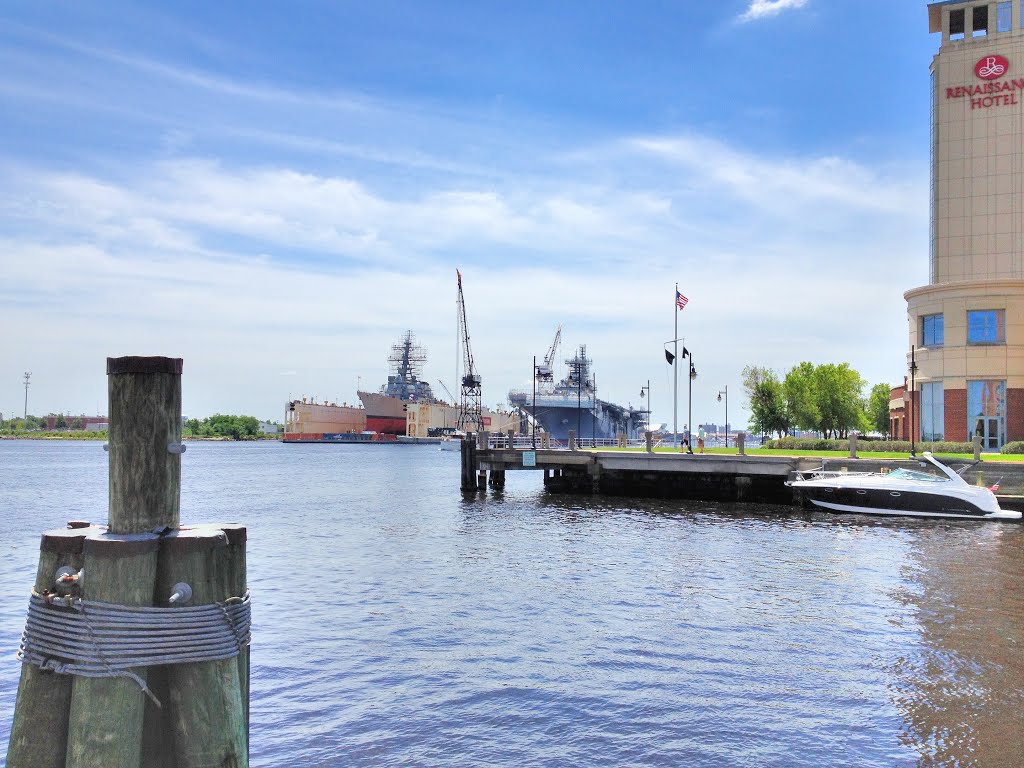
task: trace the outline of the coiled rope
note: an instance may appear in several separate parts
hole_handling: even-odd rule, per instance
[[[52,672],[87,677],[129,677],[160,707],[159,702],[133,668],[225,660],[235,657],[251,640],[251,613],[249,593],[208,605],[166,608],[150,607],[131,607],[79,598],[39,594],[33,589],[25,628],[17,656],[21,662]]]

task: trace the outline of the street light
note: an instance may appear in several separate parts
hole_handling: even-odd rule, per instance
[[[915,404],[915,395],[916,383],[915,379],[918,368],[916,363],[915,350],[915,345],[912,345],[910,370],[911,374],[910,422],[911,447],[910,456],[916,456],[915,443],[915,422],[914,418]]]
[[[726,434],[725,441],[725,447],[728,448],[729,427],[728,416],[728,386],[725,384],[724,390],[718,392],[717,401],[722,402],[724,393],[725,399],[725,430]]]
[[[692,360],[692,353],[684,347],[683,352],[683,356],[689,358],[689,381],[688,404],[687,441],[687,453],[692,455],[692,381],[697,378],[697,373]]]
[[[650,423],[651,406],[650,397],[650,380],[649,379],[646,387],[642,386],[640,392],[640,397],[645,398],[645,392],[646,390],[647,406],[647,425],[646,423],[647,430],[651,430]]]

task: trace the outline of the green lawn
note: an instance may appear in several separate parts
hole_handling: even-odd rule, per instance
[[[746,450],[746,455],[755,456],[783,456],[844,458],[849,456],[848,451],[825,451],[751,448]],[[883,459],[909,459],[909,452],[877,452],[858,450],[857,454],[859,458]],[[1000,462],[1024,462],[1024,454],[981,453],[981,461]],[[734,448],[707,448],[704,454],[719,455],[735,455],[739,452]],[[956,454],[936,453],[936,457],[973,460],[973,454]],[[643,452],[643,448],[632,447],[628,448],[600,448],[596,450],[609,451]],[[677,449],[667,447],[654,448],[655,453],[682,453]]]

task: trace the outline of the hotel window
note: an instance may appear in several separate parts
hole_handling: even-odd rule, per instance
[[[922,383],[920,391],[921,398],[920,413],[920,430],[921,440],[927,442],[944,441],[944,391],[942,382]]]
[[[1006,416],[1006,380],[967,381],[968,429],[969,437],[978,436],[982,438],[982,447],[986,450],[998,450],[1005,442]]]
[[[949,14],[949,27],[951,40],[962,40],[965,36],[965,9],[958,9],[956,10],[951,10]]]
[[[922,347],[944,346],[944,316],[941,314],[922,316]]]
[[[973,24],[972,37],[979,37],[986,36],[988,32],[989,21],[988,16],[988,5],[982,5],[973,7]]]
[[[971,311],[967,312],[968,330],[967,340],[969,344],[996,344],[1005,343],[1005,310],[983,310]]]
[[[999,2],[997,6],[997,32],[1009,32],[1012,28],[1012,3],[1008,1],[1004,2]]]

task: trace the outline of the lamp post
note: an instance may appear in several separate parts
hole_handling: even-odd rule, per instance
[[[725,447],[728,448],[729,427],[728,416],[728,386],[725,384],[724,390],[718,392],[717,401],[722,402],[724,393],[725,401],[725,430],[726,434],[725,441]]]
[[[647,417],[646,428],[650,431],[650,416],[651,412],[650,393],[650,380],[648,380],[646,387],[642,385],[640,392],[640,397],[644,399],[646,391],[647,411],[646,409]]]
[[[532,412],[531,437],[531,445],[534,450],[536,450],[536,392],[537,376],[536,355],[533,358],[533,363]]]
[[[687,453],[692,454],[692,394],[692,381],[698,376],[692,360],[692,353],[688,349],[684,347],[683,352],[683,357],[689,359],[689,380],[688,403],[687,444]]]
[[[915,346],[912,345],[910,370],[911,374],[910,411],[910,425],[911,447],[910,456],[916,456],[915,443],[915,421],[914,417],[915,405],[915,400],[914,396],[916,387],[916,372],[918,368],[916,364],[915,350]]]

